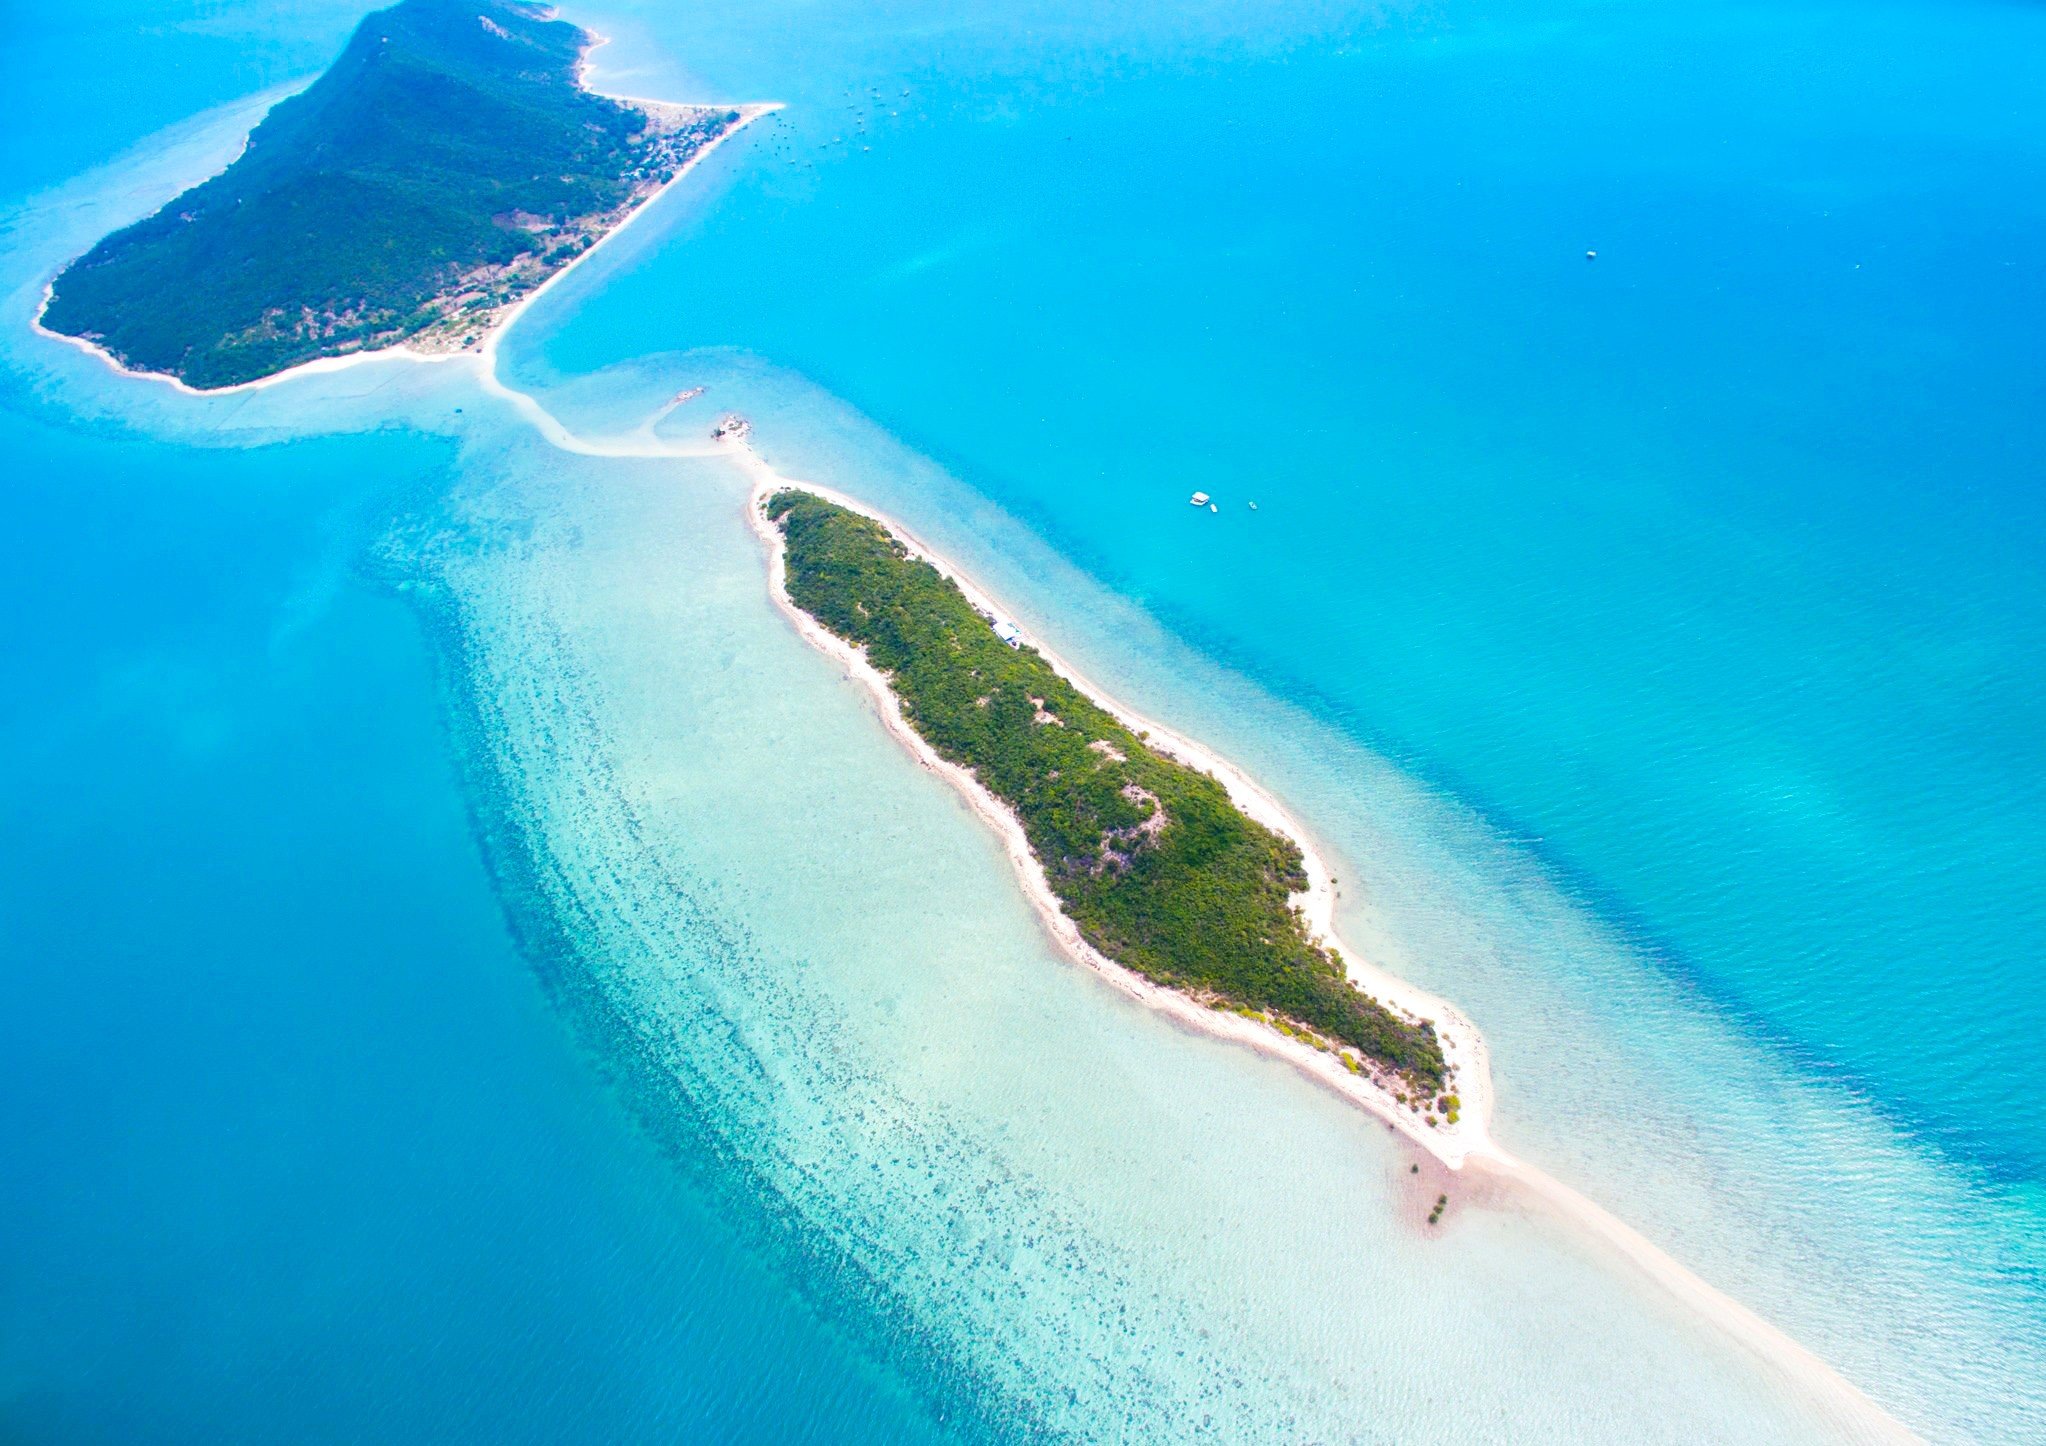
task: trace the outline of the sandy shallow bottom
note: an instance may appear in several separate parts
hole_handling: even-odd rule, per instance
[[[767,600],[762,556],[744,518],[750,479],[727,462],[575,459],[516,437],[473,452],[456,513],[407,533],[413,564],[458,612],[503,786],[550,859],[549,907],[573,926],[599,985],[775,1192],[871,1273],[903,1311],[1012,1400],[1037,1402],[1044,1424],[1090,1436],[1173,1437],[1196,1421],[1234,1437],[1491,1436],[1508,1426],[1523,1439],[1786,1439],[1828,1432],[1820,1409],[1515,1192],[1451,1174],[1278,1063],[1177,1029],[1058,957],[1020,897],[998,838],[875,726],[867,696],[797,637]],[[1454,1202],[1442,1231],[1420,1224],[1440,1190]],[[1629,1392],[1614,1393],[1613,1360],[1628,1361]]]

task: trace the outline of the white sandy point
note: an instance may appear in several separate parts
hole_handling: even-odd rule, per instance
[[[1918,1439],[1821,1358],[1771,1323],[1703,1280],[1627,1224],[1567,1185],[1503,1149],[1489,1135],[1492,1102],[1489,1057],[1482,1035],[1454,1006],[1365,960],[1335,934],[1333,882],[1310,837],[1271,794],[1217,753],[1115,701],[1034,637],[1029,642],[1076,689],[1166,754],[1214,776],[1246,814],[1297,842],[1306,863],[1311,887],[1295,900],[1312,934],[1341,958],[1360,987],[1407,1013],[1434,1021],[1464,1103],[1458,1125],[1430,1129],[1374,1082],[1351,1074],[1327,1055],[1234,1013],[1211,1010],[1110,960],[1087,944],[1061,908],[1016,816],[965,769],[944,759],[908,724],[894,689],[861,651],[822,626],[787,596],[784,536],[763,512],[765,498],[784,487],[807,491],[878,522],[958,586],[974,606],[1005,619],[1018,617],[893,518],[832,488],[779,474],[744,440],[725,442],[725,450],[755,481],[747,506],[748,520],[770,551],[770,593],[803,638],[841,663],[866,688],[887,728],[926,768],[944,778],[999,835],[1038,918],[1064,951],[1124,992],[1194,1030],[1239,1042],[1280,1058],[1385,1121],[1449,1167],[1519,1186],[1527,1195],[1611,1247],[1627,1262],[1744,1347],[1763,1368],[1821,1405],[1833,1425],[1858,1441],[1910,1441]]]

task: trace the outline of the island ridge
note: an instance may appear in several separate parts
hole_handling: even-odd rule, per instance
[[[168,375],[202,391],[256,380],[308,361],[405,344],[426,352],[474,346],[511,307],[592,246],[715,141],[749,117],[741,108],[683,106],[599,96],[581,85],[582,59],[596,37],[541,8],[508,0],[405,0],[363,19],[340,58],[311,87],[272,108],[232,165],[138,223],[107,237],[56,277],[40,320],[48,330],[92,343],[129,369]]]

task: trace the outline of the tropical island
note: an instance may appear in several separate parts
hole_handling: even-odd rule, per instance
[[[1217,1011],[1239,1013],[1342,1061],[1351,1074],[1369,1076],[1415,1115],[1452,1126],[1456,1109],[1443,1047],[1432,1022],[1395,1011],[1359,988],[1336,957],[1312,937],[1293,901],[1308,885],[1299,844],[1243,813],[1217,778],[1168,754],[1089,697],[1008,624],[978,608],[952,579],[909,551],[881,522],[808,491],[784,487],[765,498],[764,516],[781,534],[786,597],[831,634],[862,653],[898,699],[903,720],[939,757],[965,770],[1017,820],[1058,907],[1090,949],[1112,963]]]
[[[50,331],[91,343],[129,369],[167,375],[202,391],[248,382],[309,361],[404,345],[426,352],[473,347],[524,297],[577,258],[758,108],[696,107],[602,96],[583,87],[584,56],[596,37],[539,7],[510,0],[404,0],[361,21],[340,58],[310,87],[273,107],[227,170],[178,196],[151,217],[105,238],[56,277],[39,322]]]

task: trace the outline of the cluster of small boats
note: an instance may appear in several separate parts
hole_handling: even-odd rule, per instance
[[[1219,506],[1211,499],[1210,495],[1203,491],[1195,491],[1190,498],[1190,504],[1196,508],[1205,507],[1211,512],[1219,512]],[[1256,511],[1258,506],[1254,500],[1248,503],[1249,510]]]

